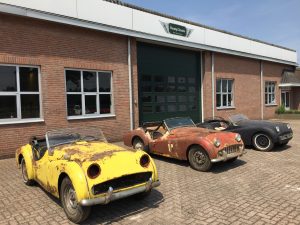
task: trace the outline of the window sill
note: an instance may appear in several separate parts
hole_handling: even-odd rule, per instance
[[[265,104],[266,107],[274,107],[278,106],[278,104]]]
[[[33,123],[39,123],[44,122],[44,119],[24,119],[20,120],[16,120],[6,121],[0,122],[0,125],[8,125],[12,124],[12,125],[16,124],[20,124]]]
[[[220,110],[226,110],[231,109],[235,109],[237,108],[233,106],[231,107],[218,107],[215,109]]]
[[[69,120],[79,120],[92,119],[103,118],[107,118],[116,117],[116,115],[114,114],[106,114],[102,115],[88,116],[71,116],[66,118]]]

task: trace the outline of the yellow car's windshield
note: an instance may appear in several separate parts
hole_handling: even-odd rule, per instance
[[[46,133],[46,138],[48,150],[49,149],[60,145],[69,144],[81,141],[100,141],[107,142],[107,141],[103,133],[100,128],[94,127],[82,127],[78,128],[67,128],[56,130],[50,131]]]

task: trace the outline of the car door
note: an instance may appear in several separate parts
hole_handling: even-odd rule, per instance
[[[48,183],[49,183],[48,179],[49,173],[49,158],[48,151],[46,151],[44,155],[41,159],[37,160],[35,160],[34,166],[36,173],[35,172],[36,178],[36,179],[40,185],[42,185],[45,189]]]

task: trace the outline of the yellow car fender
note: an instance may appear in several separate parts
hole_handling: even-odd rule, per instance
[[[58,198],[60,193],[59,186],[65,176],[68,176],[72,183],[76,193],[78,202],[82,200],[83,199],[89,199],[90,195],[86,178],[85,173],[81,167],[80,165],[73,161],[68,161],[62,160],[64,161],[59,161],[53,162],[52,166],[53,176],[49,177],[49,182],[53,184],[57,191],[53,192],[52,194]]]
[[[21,161],[21,157],[23,157],[25,161],[27,171],[27,175],[29,180],[33,180],[35,176],[33,165],[34,160],[33,159],[32,149],[30,145],[26,145],[20,148],[16,151],[16,158],[18,167],[20,168]]]

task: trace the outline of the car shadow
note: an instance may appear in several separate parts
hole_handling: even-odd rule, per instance
[[[185,167],[189,167],[190,166],[188,161],[184,160],[181,160],[167,157],[153,154],[150,154],[153,159],[165,162],[174,164]]]
[[[222,162],[214,163],[210,171],[212,173],[216,174],[221,173],[237,168],[246,164],[248,163],[240,159],[238,159],[232,162]]]
[[[163,194],[156,189],[152,189],[151,194],[142,199],[140,199],[135,196],[131,196],[126,198],[114,201],[106,205],[96,205],[92,207],[91,213],[87,220],[81,224],[92,224],[90,225],[99,224],[108,224],[119,221],[127,217],[133,216],[146,210],[159,207],[159,206],[164,200]],[[45,190],[38,184],[34,186],[41,188],[46,195],[55,203],[61,207],[61,210],[63,210],[62,204],[61,204],[60,200],[53,196]],[[134,222],[136,221],[131,221]]]
[[[286,145],[281,146],[279,145],[275,145],[272,150],[268,151],[269,152],[280,152],[290,149],[292,146],[288,144]],[[247,146],[247,149],[250,150],[261,152],[263,151],[256,150],[253,146]]]
[[[115,201],[110,203],[106,205],[97,205],[92,208],[91,216],[82,224],[92,224],[90,225],[99,224],[106,224],[115,223],[126,218],[133,221],[130,223],[137,223],[140,216],[135,215],[150,209],[158,208],[160,203],[164,202],[164,198],[161,192],[153,188],[150,195],[143,199],[139,199],[133,196]]]

